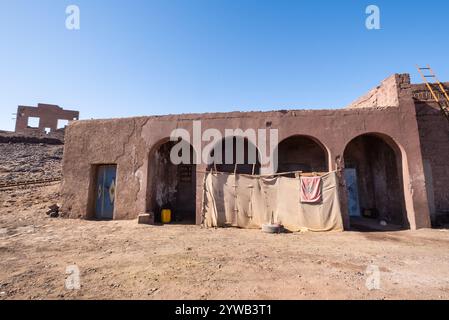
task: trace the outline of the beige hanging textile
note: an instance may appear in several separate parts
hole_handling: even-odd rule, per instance
[[[208,172],[204,180],[203,211],[203,225],[207,227],[222,227],[231,226],[243,228],[261,228],[263,224],[274,222],[282,224],[287,230],[294,232],[306,229],[312,231],[343,231],[343,223],[338,193],[338,180],[336,171],[321,175],[321,200],[316,203],[301,203],[300,198],[300,190],[301,186],[300,177],[301,173],[296,173],[296,178],[292,178],[281,175],[265,176],[259,176],[239,174]]]

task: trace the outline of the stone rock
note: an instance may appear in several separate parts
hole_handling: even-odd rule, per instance
[[[57,212],[53,212],[49,215],[51,218],[55,218],[59,217],[59,213]]]
[[[53,211],[59,211],[59,206],[60,205],[54,204],[50,206],[49,205],[49,209]]]
[[[52,218],[56,218],[59,217],[59,210],[60,206],[58,204],[54,204],[50,206],[49,205],[49,210],[45,213]]]
[[[138,219],[138,224],[152,224],[152,215],[148,213],[144,213],[146,214],[139,214]]]

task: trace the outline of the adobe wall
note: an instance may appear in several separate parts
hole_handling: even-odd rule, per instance
[[[79,111],[65,110],[56,105],[42,104],[38,104],[38,107],[20,106],[18,108],[16,121],[15,132],[22,133],[40,133],[45,132],[46,127],[52,130],[49,132],[54,132],[58,130],[58,120],[64,120],[71,121],[79,119]],[[28,125],[28,121],[30,117],[34,117],[39,118],[39,126],[36,128],[30,128]]]
[[[192,135],[192,120],[202,120],[202,130],[210,128],[218,129],[224,136],[224,129],[258,129],[270,127],[279,130],[279,142],[293,135],[308,135],[319,141],[327,150],[330,171],[340,167],[345,148],[350,141],[360,135],[367,133],[376,133],[387,138],[396,148],[402,157],[404,197],[408,220],[412,229],[430,226],[429,213],[419,138],[414,106],[409,81],[406,75],[395,75],[399,107],[380,107],[331,110],[300,110],[261,112],[241,112],[175,115],[105,120],[76,121],[67,127],[63,169],[64,175],[61,193],[63,200],[62,212],[69,217],[90,218],[93,214],[93,184],[95,165],[102,164],[117,164],[117,187],[114,219],[131,219],[142,213],[147,211],[146,201],[147,197],[149,169],[151,171],[150,155],[170,134],[175,128],[184,128]],[[200,208],[205,165],[197,165],[197,201],[197,224],[201,221]],[[208,142],[202,142],[203,149]]]
[[[383,107],[398,107],[399,105],[398,90],[400,89],[398,86],[397,75],[392,75],[381,82],[381,84],[375,88],[371,90],[366,94],[359,98],[348,106],[346,108],[360,108]],[[401,75],[406,77],[408,75]]]
[[[420,136],[422,153],[425,167],[425,172],[427,179],[429,204],[432,214],[436,214],[449,213],[449,194],[448,190],[449,182],[449,167],[448,163],[449,155],[449,124],[442,114],[437,104],[433,102],[433,98],[430,93],[424,85],[413,85],[413,95],[415,100],[417,120]],[[449,89],[449,85],[447,83],[445,87]]]

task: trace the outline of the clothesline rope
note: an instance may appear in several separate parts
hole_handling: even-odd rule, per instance
[[[251,174],[241,174],[229,172],[223,172],[211,170],[202,171],[204,170],[199,170],[196,172],[201,173],[209,174],[207,173],[219,174],[238,175],[252,177],[269,177],[282,176],[294,174],[298,174],[300,176],[306,176],[304,177],[311,176],[323,176],[332,172],[336,172],[337,171],[323,172],[311,172],[295,171],[278,173],[261,175]]]

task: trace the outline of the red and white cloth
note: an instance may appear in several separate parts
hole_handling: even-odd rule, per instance
[[[318,177],[300,177],[300,201],[303,203],[316,203],[321,202],[322,196],[321,177],[317,176]]]

